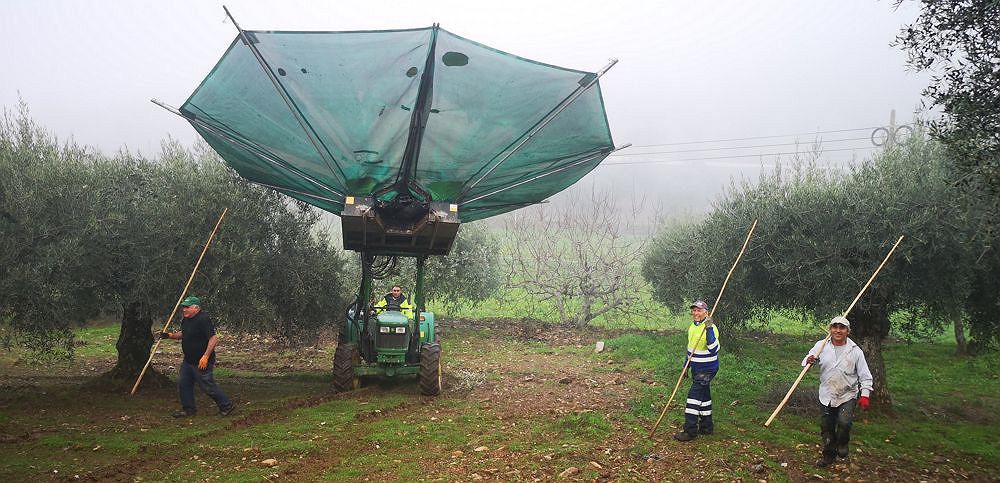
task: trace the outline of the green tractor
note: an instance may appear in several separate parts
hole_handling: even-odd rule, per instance
[[[359,252],[362,266],[362,281],[354,302],[348,308],[345,321],[341,328],[333,365],[333,377],[336,390],[343,391],[359,388],[362,376],[380,376],[417,375],[421,393],[431,396],[439,394],[442,388],[441,349],[436,337],[433,313],[426,311],[424,288],[425,265],[429,255],[445,255],[450,251],[459,227],[457,208],[445,203],[424,203],[403,197],[384,202],[371,197],[350,197],[341,215],[345,248]],[[392,273],[400,256],[416,258],[416,280],[411,293],[415,311],[379,307],[375,305],[374,281]],[[403,204],[422,205],[413,219],[400,215]]]

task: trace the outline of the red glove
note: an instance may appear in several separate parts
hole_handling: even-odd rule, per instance
[[[867,396],[861,396],[859,400],[859,405],[863,410],[867,410],[869,408],[870,404],[870,398]]]
[[[199,361],[198,366],[199,370],[205,370],[207,367],[209,360],[209,356],[202,356]]]

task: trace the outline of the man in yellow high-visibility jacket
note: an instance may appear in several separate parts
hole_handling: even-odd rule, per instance
[[[692,380],[686,403],[684,430],[674,435],[675,439],[682,441],[691,441],[699,435],[710,435],[714,430],[710,384],[719,369],[718,353],[719,349],[718,331],[709,315],[709,309],[706,302],[699,300],[690,305],[693,322],[688,331],[687,357],[692,358],[689,367]]]
[[[401,285],[394,285],[389,293],[385,294],[383,298],[376,303],[375,307],[385,310],[394,310],[399,311],[405,316],[412,319],[414,316],[413,311],[413,307],[409,302],[406,295],[402,293]]]

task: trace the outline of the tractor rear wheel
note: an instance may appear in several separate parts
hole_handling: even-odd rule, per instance
[[[333,377],[335,389],[339,392],[345,392],[360,387],[360,379],[354,373],[354,366],[358,359],[358,349],[356,344],[352,343],[339,343],[335,352],[333,364]]]
[[[441,353],[440,345],[437,343],[426,343],[421,346],[420,353],[420,363],[419,386],[422,394],[429,396],[438,395],[442,388]]]

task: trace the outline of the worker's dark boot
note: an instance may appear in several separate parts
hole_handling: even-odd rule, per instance
[[[847,443],[844,443],[837,446],[837,455],[841,458],[845,458],[845,459],[849,457],[849,448]]]
[[[182,410],[172,414],[172,417],[177,418],[182,418],[193,417],[196,413]]]
[[[697,435],[691,434],[687,432],[684,431],[674,434],[674,439],[684,442],[690,441],[696,438]]]
[[[220,409],[219,414],[220,416],[224,417],[228,416],[234,411],[236,407],[235,403],[233,403],[228,406],[228,407]]]
[[[816,462],[815,466],[820,467],[826,467],[832,464],[835,460],[835,456],[831,454],[824,454],[822,458]]]

